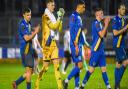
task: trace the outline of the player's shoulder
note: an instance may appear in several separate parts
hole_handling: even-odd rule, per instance
[[[72,13],[70,16],[70,18],[74,18],[75,19],[76,18],[75,13]]]
[[[92,23],[92,24],[96,25],[99,24],[98,20],[94,19]]]
[[[24,21],[23,19],[19,21],[19,25],[22,25],[20,26],[25,25],[24,23]]]
[[[77,18],[78,16],[79,15],[75,12],[73,12],[70,17]]]
[[[24,30],[25,29],[27,24],[26,24],[24,19],[23,18],[20,22],[19,20],[19,27],[20,29],[18,30]]]
[[[97,24],[98,22],[99,24],[98,20],[94,19],[93,22]]]
[[[21,26],[25,26],[25,22],[26,21],[22,20],[20,21],[19,22],[20,27]]]
[[[44,13],[42,16],[43,19],[49,19],[49,16],[48,15]]]
[[[74,21],[78,20],[82,20],[81,19],[80,15],[76,12],[73,12],[70,17],[71,20],[76,20]]]
[[[119,19],[119,16],[116,16],[111,20],[116,21]]]

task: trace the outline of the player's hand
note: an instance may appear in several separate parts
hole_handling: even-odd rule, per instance
[[[59,8],[59,11],[57,11],[57,15],[59,19],[62,19],[65,13],[65,10],[63,8]]]
[[[89,59],[90,59],[90,50],[92,49],[88,48],[90,47],[84,46],[85,54],[86,58]]]
[[[104,19],[104,23],[107,28],[108,26],[110,21],[110,17],[108,16]]]
[[[79,45],[75,46],[76,54],[78,57],[79,50],[78,46]]]

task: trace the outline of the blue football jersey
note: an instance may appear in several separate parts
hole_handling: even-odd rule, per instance
[[[73,12],[71,16],[70,17],[69,28],[70,26],[70,38],[71,36],[70,41],[70,45],[73,46],[74,46],[74,41],[77,41],[79,47],[79,45],[84,45],[85,43],[83,36],[82,31],[81,29],[83,24],[82,25],[82,20],[79,13],[77,12]]]
[[[101,22],[97,21],[99,20],[94,20],[92,24],[92,46],[91,50],[92,52],[95,51],[99,51],[104,52],[104,39],[100,37],[98,33],[103,30],[103,26],[102,26]]]
[[[115,30],[119,31],[120,30],[126,25],[125,20],[124,18],[119,18],[121,17],[117,16],[113,18],[112,23],[112,29]],[[113,35],[113,46],[118,48],[121,47],[125,47],[125,39],[124,38],[125,34],[121,34],[116,36]]]
[[[21,54],[27,54],[29,52],[33,52],[32,41],[32,40],[27,41],[24,39],[24,35],[28,35],[31,34],[31,24],[26,22],[24,19],[21,21],[20,21],[18,29],[18,33],[20,44],[20,50]]]

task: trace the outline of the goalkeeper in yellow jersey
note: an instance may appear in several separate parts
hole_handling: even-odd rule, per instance
[[[62,84],[61,77],[59,69],[59,62],[58,49],[56,41],[58,40],[58,31],[59,33],[62,29],[62,19],[65,12],[63,8],[60,8],[58,12],[57,13],[58,16],[57,21],[54,15],[53,14],[55,8],[55,4],[54,0],[47,0],[46,3],[47,8],[46,8],[44,13],[42,17],[42,38],[43,36],[42,40],[43,54],[43,66],[39,74],[35,84],[35,89],[39,89],[39,81],[41,80],[42,76],[48,69],[48,67],[50,63],[50,61],[52,61],[54,65],[55,75],[58,87],[58,89],[62,89]]]

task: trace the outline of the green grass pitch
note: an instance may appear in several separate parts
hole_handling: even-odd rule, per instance
[[[22,67],[21,63],[18,62],[20,61],[7,62],[9,61],[4,61],[0,62],[0,89],[12,89],[12,81],[16,79],[21,75],[22,75],[24,71],[24,67]],[[53,65],[50,65],[48,72],[43,76],[42,81],[40,81],[40,89],[57,89],[57,86],[56,81],[54,75],[54,70]],[[96,68],[95,72],[93,74],[89,80],[85,87],[85,89],[106,89],[105,85],[102,79],[102,75],[100,69],[101,68]],[[112,64],[108,64],[107,67],[107,71],[111,86],[112,86],[112,89],[114,89],[114,66],[116,65]],[[124,74],[123,78],[121,82],[121,89],[128,89],[128,69],[127,69]],[[66,78],[71,70],[73,65],[71,65],[68,67],[67,74],[65,75],[61,74],[62,76],[62,80]],[[72,78],[69,82],[69,88],[67,89],[74,89],[74,78]],[[86,71],[87,70],[83,69],[80,74],[80,84],[84,77]],[[26,82],[24,81],[23,83],[18,86],[18,89],[26,89]],[[37,77],[37,75],[33,75],[32,78],[32,89],[34,89],[34,84]],[[43,64],[40,64],[40,69],[42,65]]]

